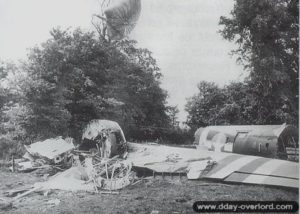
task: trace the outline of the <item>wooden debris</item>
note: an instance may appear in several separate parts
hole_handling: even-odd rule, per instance
[[[126,159],[128,155],[128,152],[125,152],[123,155],[123,159]]]
[[[100,194],[119,194],[119,192],[117,191],[100,191]]]
[[[13,155],[12,158],[12,172],[15,172],[15,159]]]
[[[42,188],[40,187],[34,187],[34,188],[23,193],[13,198],[14,201],[19,199],[29,194],[39,190]]]
[[[135,182],[130,185],[133,186],[143,181],[144,180],[139,180]]]
[[[46,190],[48,191],[45,191],[43,195],[46,196],[48,196],[50,194],[51,190]]]
[[[18,189],[12,190],[5,192],[4,193],[5,196],[10,197],[14,197],[18,195],[20,193],[22,193],[31,189],[32,188],[30,188],[26,187],[28,188]]]
[[[46,204],[53,206],[58,206],[60,204],[60,200],[56,198],[56,199],[49,200]]]
[[[221,186],[232,187],[232,185],[229,185],[221,183],[201,183],[197,185],[200,186]]]
[[[6,211],[12,208],[12,204],[13,206],[12,202],[4,200],[1,200],[0,203],[0,212],[2,210],[6,210]]]
[[[119,155],[117,155],[112,158],[106,160],[102,162],[100,162],[94,165],[94,167],[99,166],[99,167],[104,166],[105,166],[106,162],[108,164],[118,159],[116,158],[119,158]]]

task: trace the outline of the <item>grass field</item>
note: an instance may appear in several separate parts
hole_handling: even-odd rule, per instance
[[[142,213],[148,214],[152,212],[161,214],[174,213],[194,213],[192,206],[195,201],[200,200],[257,200],[261,201],[272,200],[280,201],[281,200],[289,200],[298,201],[298,192],[276,187],[271,187],[251,185],[228,184],[205,181],[191,181],[184,178],[180,179],[176,177],[172,179],[169,176],[164,179],[159,178],[148,178],[135,185],[126,187],[118,195],[104,194],[97,194],[81,192],[75,193],[55,190],[50,192],[46,197],[43,192],[33,193],[25,197],[18,203],[13,204],[13,207],[7,210],[2,210],[3,213],[25,214],[46,213],[90,213],[111,214],[121,213],[135,214]],[[36,176],[34,173],[13,173],[5,171],[0,171],[0,197],[3,198],[3,194],[6,190],[21,188],[32,185],[36,182],[44,179]],[[54,207],[46,203],[53,199],[59,199],[60,203]]]

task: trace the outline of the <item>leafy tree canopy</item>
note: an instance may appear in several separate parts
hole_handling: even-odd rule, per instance
[[[112,44],[98,38],[91,32],[84,32],[79,29],[73,31],[57,29],[51,30],[51,38],[40,46],[32,49],[28,56],[28,61],[23,64],[22,68],[27,75],[22,86],[23,99],[22,106],[26,109],[26,113],[20,122],[31,140],[43,139],[60,135],[75,137],[76,141],[80,139],[82,129],[90,120],[102,118],[115,120],[120,123],[126,132],[130,134],[131,130],[144,126],[160,127],[169,125],[169,118],[166,112],[166,92],[161,89],[159,79],[161,75],[154,59],[149,50],[136,48],[136,41],[123,40],[116,44]]]
[[[298,116],[299,98],[298,94],[299,86],[299,23],[299,2],[296,0],[236,0],[230,17],[220,17],[220,24],[224,27],[220,32],[225,39],[235,42],[239,47],[231,53],[238,55],[240,62],[244,64],[245,69],[249,71],[249,76],[246,80],[251,92],[252,100],[252,105],[256,112],[257,116],[255,123],[264,124],[271,124],[284,122],[298,124]]]

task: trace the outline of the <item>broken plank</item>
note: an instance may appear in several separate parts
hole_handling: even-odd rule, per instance
[[[144,180],[139,180],[135,182],[130,185],[133,186],[143,181]]]
[[[13,198],[13,200],[17,200],[31,193],[41,189],[41,187],[36,187],[23,193]]]
[[[30,190],[32,187],[28,188],[27,186],[27,188],[19,189],[12,190],[4,192],[4,195],[8,197],[13,197],[20,193]]]
[[[117,191],[100,191],[100,194],[119,194],[119,192]]]

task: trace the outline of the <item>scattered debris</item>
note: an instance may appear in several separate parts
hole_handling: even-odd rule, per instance
[[[197,185],[200,186],[221,186],[228,187],[232,187],[232,185],[228,185],[223,183],[201,183]]]
[[[0,199],[0,212],[2,210],[6,211],[12,208],[12,204],[13,206],[12,202],[8,201],[4,199]]]
[[[56,198],[56,199],[49,200],[46,204],[49,205],[54,206],[58,206],[60,204],[60,200]]]
[[[21,172],[30,172],[35,170],[35,174],[43,177],[45,181],[41,182],[35,183],[33,187],[27,187],[11,190],[3,193],[7,197],[12,197],[11,200],[2,200],[0,197],[0,209],[5,209],[12,206],[12,202],[16,202],[20,199],[34,192],[41,192],[46,198],[52,190],[62,190],[74,192],[81,191],[102,194],[119,194],[121,189],[125,188],[130,185],[133,186],[143,181],[149,180],[161,175],[164,180],[167,175],[173,180],[173,176],[177,176],[181,180],[181,175],[186,175],[188,179],[212,178],[227,181],[240,182],[240,174],[244,172],[243,166],[251,161],[255,161],[258,157],[250,156],[243,156],[226,153],[218,153],[193,149],[180,148],[154,145],[140,145],[131,143],[127,143],[123,132],[118,123],[112,121],[102,120],[93,120],[85,129],[82,137],[83,143],[75,147],[71,138],[62,139],[61,137],[50,139],[32,144],[26,147],[27,151],[22,159],[13,159],[13,170]],[[296,163],[292,163],[276,160],[276,163],[282,164],[288,173],[281,172],[273,175],[278,177],[282,175],[291,176],[286,179],[293,179],[298,182],[298,174],[293,174]],[[270,169],[263,165],[263,171],[250,172],[256,176],[261,176]],[[51,206],[56,206],[60,204],[60,199],[53,199],[46,202]],[[211,186],[226,185],[222,184],[203,183],[199,186]],[[271,180],[268,184],[274,184],[284,186],[281,182]],[[288,187],[297,187],[298,184],[288,183]],[[185,203],[187,201],[180,199],[175,202]],[[160,213],[156,209],[150,213]],[[228,166],[234,162],[234,167]],[[271,160],[262,160],[267,163]],[[239,160],[246,160],[246,163]],[[270,173],[265,176],[271,176]],[[153,176],[148,178],[144,176]]]
[[[47,195],[47,190],[58,189],[56,190],[77,191],[95,192],[99,193],[98,189],[102,190],[99,194],[119,194],[115,191],[130,185],[132,180],[131,165],[124,163],[116,158],[110,159],[102,159],[100,163],[93,164],[94,159],[90,158],[86,158],[83,162],[76,166],[70,168],[49,178],[47,181],[43,182],[36,183],[32,189],[21,190],[13,192],[14,194],[24,192],[13,199],[17,200],[33,192],[42,190],[46,192],[45,194]]]
[[[22,193],[31,189],[32,188],[28,188],[29,187],[20,189],[11,190],[4,192],[4,195],[8,197],[14,197],[21,193]]]
[[[119,192],[117,191],[100,191],[100,194],[119,194]]]
[[[126,140],[123,132],[118,123],[106,120],[93,120],[85,129],[83,135],[83,143],[75,147],[71,138],[62,139],[61,137],[54,138],[43,141],[37,142],[25,147],[27,151],[22,159],[14,159],[13,163],[17,167],[12,167],[20,172],[30,172],[35,170],[35,174],[43,177],[47,181],[35,183],[33,187],[20,189],[10,190],[4,194],[8,197],[13,197],[12,201],[16,201],[34,192],[43,191],[43,195],[47,197],[51,190],[81,191],[92,192],[103,194],[119,194],[119,190],[133,183],[135,174],[132,171],[132,164],[123,160],[128,156],[126,144]],[[57,205],[59,204],[59,199],[49,201],[46,203]]]
[[[46,190],[43,195],[46,196],[48,196],[51,192],[51,190]]]
[[[143,181],[141,178],[140,180],[138,180],[135,182],[130,185],[133,186]]]
[[[16,197],[13,198],[13,201],[16,201],[23,197],[32,193],[36,191],[42,190],[41,189],[41,187],[35,187],[21,194],[16,196]]]
[[[49,174],[52,175],[67,168],[71,166],[72,152],[75,148],[73,143],[73,139],[71,138],[62,139],[60,136],[56,138],[48,139],[44,141],[37,142],[25,147],[27,151],[24,155],[22,159],[13,159],[13,163],[11,169],[13,171],[23,172],[25,173],[34,171],[38,170],[37,173],[42,176],[45,174]]]
[[[178,198],[174,200],[176,201],[174,202],[183,203],[187,202],[188,201],[184,198]]]

